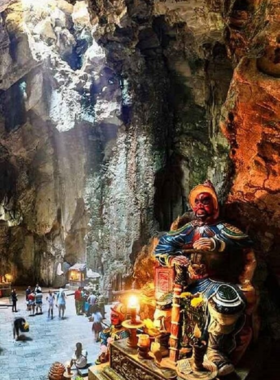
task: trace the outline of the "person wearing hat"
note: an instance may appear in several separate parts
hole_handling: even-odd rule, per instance
[[[130,333],[122,326],[122,322],[126,319],[126,315],[127,313],[125,305],[121,303],[116,303],[111,309],[111,313],[110,317],[111,321],[111,326],[101,331],[99,336],[101,341],[101,352],[94,364],[99,364],[107,362],[109,359],[109,344],[113,341],[128,338]]]
[[[17,318],[16,317],[13,323],[13,336],[15,340],[18,340],[19,336],[19,332],[28,332],[29,330],[29,325],[24,318],[20,317]]]
[[[194,214],[194,219],[181,226],[177,229],[165,234],[160,238],[155,250],[155,257],[162,266],[180,268],[174,282],[182,286],[183,290],[193,294],[201,293],[208,304],[208,319],[205,326],[208,342],[207,358],[216,364],[220,376],[229,374],[235,370],[228,356],[234,348],[233,337],[240,329],[240,324],[244,324],[244,312],[246,300],[238,284],[244,285],[254,291],[250,282],[252,278],[256,264],[252,248],[252,242],[249,237],[236,227],[219,219],[219,207],[217,194],[211,182],[208,180],[192,189],[189,195],[189,202]],[[239,309],[236,313],[233,307],[235,296],[238,300]],[[221,292],[229,298],[226,308],[225,300],[221,301]],[[226,321],[227,328],[223,327],[223,317]],[[229,344],[224,343],[228,338]],[[231,326],[227,325],[230,320]]]

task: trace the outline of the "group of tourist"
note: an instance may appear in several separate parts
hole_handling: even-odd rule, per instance
[[[90,292],[80,286],[77,289],[74,294],[76,313],[78,315],[85,315],[88,317],[92,317],[92,315],[98,311],[101,315],[103,320],[105,313],[105,301],[102,294],[91,291]],[[42,290],[38,283],[37,283],[33,290],[29,285],[25,292],[27,309],[30,313],[30,316],[34,316],[37,314],[42,314],[43,295]],[[58,292],[54,293],[53,291],[49,290],[46,300],[48,303],[48,318],[53,320],[54,314],[54,306],[58,307],[59,318],[63,320],[66,307],[66,299],[67,297],[64,290],[61,287]],[[11,294],[12,312],[17,312],[17,303],[18,299],[16,289],[12,289]],[[95,319],[98,319],[97,313]]]
[[[33,291],[29,285],[27,289],[26,290],[26,298],[27,310],[32,312],[31,316],[32,315],[35,315],[35,311],[36,309],[36,314],[42,314],[42,300],[43,296],[41,287],[37,283],[36,286]],[[11,292],[12,312],[17,312],[17,306],[18,296],[15,288],[13,288]]]
[[[100,293],[86,290],[82,287],[78,287],[74,293],[76,315],[85,315],[92,324],[92,330],[95,342],[101,342],[101,352],[96,362],[97,364],[108,360],[108,345],[111,340],[120,339],[127,337],[127,333],[121,324],[125,315],[120,306],[114,306],[111,310],[111,325],[107,326],[103,322],[105,315],[105,302],[104,298]],[[58,306],[59,318],[63,320],[66,306],[66,294],[62,288],[56,293],[49,291],[46,297],[48,304],[48,319],[54,319],[54,306]],[[30,285],[26,290],[26,300],[27,310],[31,312],[30,316],[37,314],[42,314],[43,293],[38,283],[33,290]],[[82,347],[82,343],[78,342],[69,364],[70,368],[74,366],[78,369],[86,368],[88,364],[87,351]],[[14,319],[13,328],[14,339],[18,340],[20,332],[25,332],[29,331],[29,324],[22,316]],[[17,291],[13,288],[12,295],[12,300]],[[15,310],[16,312],[16,303]]]
[[[30,285],[26,290],[26,300],[27,310],[30,311],[30,316],[33,316],[37,314],[42,314],[42,309],[43,297],[42,290],[38,283],[37,283],[34,289],[32,289]]]
[[[111,325],[106,327],[103,323],[105,312],[104,297],[100,294],[92,291],[88,292],[80,286],[74,293],[76,315],[84,314],[92,323],[92,330],[94,334],[94,338],[95,342],[101,342],[101,352],[96,362],[98,364],[108,360],[109,344],[111,340],[121,339],[127,337],[127,331],[122,327],[121,323],[124,319],[125,314],[122,309],[123,305],[115,305],[111,310]],[[66,302],[65,290],[61,289],[56,293],[49,291],[46,297],[48,304],[48,318],[53,320],[53,313],[54,305],[58,306],[59,314],[59,318],[64,318]],[[26,298],[27,310],[33,313],[29,315],[35,315],[35,311],[42,313],[42,290],[38,283],[33,291],[30,285],[26,290]],[[82,343],[78,342],[74,352],[69,363],[70,368],[74,367],[79,370],[87,367],[88,363],[88,352],[82,347]],[[14,339],[18,340],[20,333],[29,331],[29,323],[22,317],[14,318],[13,327],[13,333]],[[12,291],[16,294],[15,290]],[[41,297],[37,297],[39,294]],[[88,303],[88,309],[86,306]]]
[[[101,342],[101,352],[96,362],[96,364],[102,363],[108,360],[109,348],[109,342],[112,340],[127,338],[128,334],[121,324],[125,317],[125,312],[122,304],[118,304],[111,308],[111,325],[106,328],[103,323],[104,315],[99,307],[98,298],[93,292],[87,297],[87,302],[94,301],[94,303],[90,304],[90,314],[86,314],[92,323],[92,330],[94,334],[95,342]],[[69,365],[70,369],[74,366],[78,369],[86,368],[88,364],[87,351],[82,346],[81,342],[76,343],[76,348],[71,358]],[[50,290],[46,298],[49,305],[48,314],[48,318],[53,319],[53,307],[56,301],[63,299],[65,304],[65,293],[63,289],[60,289],[56,295]],[[29,331],[29,324],[24,318],[20,317],[15,319],[13,325],[13,334],[15,339],[18,340],[20,332],[24,332]],[[26,299],[27,305],[29,305],[30,295],[42,291],[38,284],[33,292],[30,286],[26,289]],[[81,304],[77,302],[79,299],[79,294],[82,289],[78,288],[75,292],[75,305],[77,314],[79,314],[81,310]],[[62,307],[60,317],[63,318],[65,308]]]
[[[42,314],[43,295],[41,287],[37,284],[33,291],[30,285],[26,290],[26,300],[27,310],[30,311],[30,316],[33,316],[37,314]],[[48,318],[53,319],[54,312],[53,312],[55,304],[58,308],[59,314],[59,318],[63,320],[66,306],[66,295],[62,287],[57,294],[49,290],[46,300],[48,303]]]
[[[105,316],[105,302],[104,298],[102,294],[98,293],[97,294],[93,291],[88,292],[82,287],[78,287],[74,294],[76,313],[78,315],[85,315],[89,317],[89,321],[93,322],[92,326],[92,330],[94,334],[94,337],[96,342],[100,341],[99,334],[103,330],[103,326],[102,322]]]
[[[88,317],[88,320],[92,322],[92,330],[94,334],[94,338],[95,342],[101,341],[101,335],[104,328],[103,321],[105,314],[105,303],[104,298],[100,293],[96,293],[93,291],[88,292],[83,287],[79,287],[74,294],[76,314],[79,315],[84,315]],[[25,291],[27,310],[31,312],[30,316],[37,314],[42,314],[43,293],[38,283],[33,289],[29,285]],[[63,319],[66,306],[66,295],[64,289],[60,289],[56,294],[50,289],[46,297],[46,300],[48,304],[48,319],[53,319],[54,315],[54,306],[58,306],[59,318]],[[75,350],[69,363],[70,368],[74,367],[79,370],[87,367],[88,363],[88,352],[82,347],[82,343],[78,342],[77,341]],[[13,335],[15,340],[20,339],[20,333],[29,332],[29,325],[25,318],[21,317],[16,317],[13,322]],[[16,290],[12,289],[11,299],[17,295]],[[17,311],[16,302],[13,311]],[[104,346],[104,335],[102,341]]]
[[[87,317],[90,317],[96,309],[96,305],[103,317],[104,319],[105,311],[105,303],[104,296],[98,292],[96,293],[93,291],[87,291],[84,287],[81,286],[75,291],[74,295],[76,312],[77,315],[82,315],[86,314]]]

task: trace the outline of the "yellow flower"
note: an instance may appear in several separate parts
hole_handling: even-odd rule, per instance
[[[184,292],[182,293],[181,293],[180,297],[183,298],[191,297],[193,295],[189,292]]]
[[[154,324],[152,320],[148,318],[149,319],[144,319],[143,322],[145,327],[149,329],[152,328],[154,328]]]
[[[193,298],[191,301],[191,306],[195,308],[200,307],[198,306],[202,306],[203,302],[203,298],[201,297],[195,297],[197,298]]]

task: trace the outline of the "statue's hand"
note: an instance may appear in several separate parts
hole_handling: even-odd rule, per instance
[[[201,250],[210,251],[214,249],[214,244],[212,239],[210,238],[208,238],[204,237],[206,238],[201,238],[194,242],[193,247],[194,249]]]
[[[187,257],[183,256],[174,256],[176,257],[172,257],[170,261],[170,265],[173,266],[175,265],[186,266],[189,264],[189,259]]]

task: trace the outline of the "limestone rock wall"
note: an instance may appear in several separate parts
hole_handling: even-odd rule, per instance
[[[91,0],[85,1],[45,0],[35,4],[28,0],[4,1],[0,8],[1,87],[0,140],[1,211],[0,238],[2,275],[11,272],[17,282],[26,283],[27,279],[39,280],[47,284],[62,284],[67,279],[56,269],[65,262],[87,261],[89,267],[102,275],[101,285],[107,290],[131,275],[134,262],[142,248],[157,231],[167,230],[174,219],[188,209],[187,196],[191,187],[207,178],[213,181],[225,206],[225,215],[256,238],[260,256],[273,264],[277,275],[278,229],[278,128],[278,27],[280,10],[275,2],[220,0],[181,1],[169,0]]]
[[[277,1],[270,1],[266,3],[258,1],[253,1],[242,4],[233,1],[226,14],[226,30],[228,53],[235,65],[234,73],[222,113],[221,126],[231,145],[230,157],[234,165],[234,174],[232,186],[228,199],[228,215],[234,215],[235,219],[241,221],[243,225],[247,225],[248,231],[258,243],[257,250],[261,261],[264,257],[270,270],[270,274],[279,276],[279,219],[279,170],[279,98],[280,94],[278,85],[279,75],[278,42],[279,33],[280,9]]]
[[[3,252],[1,256],[1,275],[11,272],[16,283],[23,283],[39,281],[46,284],[60,285],[65,283],[65,275],[57,272],[58,265],[66,261],[72,263],[86,260],[84,237],[86,233],[88,219],[84,198],[89,129],[94,119],[90,96],[91,77],[80,67],[87,62],[88,58],[85,54],[91,41],[89,18],[86,6],[83,11],[63,0],[61,1],[49,1],[33,4],[29,1],[11,1],[2,9],[1,18],[2,35],[1,54],[1,119],[0,123],[1,143],[1,220]]]

